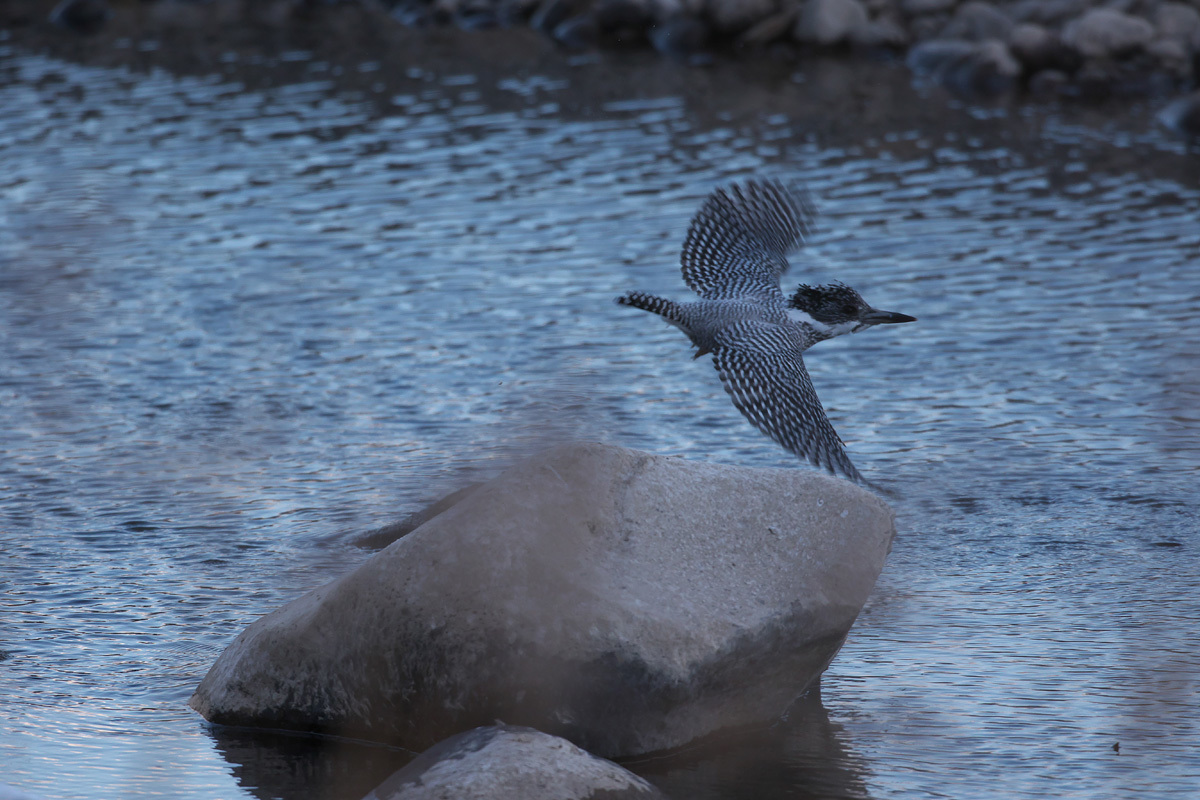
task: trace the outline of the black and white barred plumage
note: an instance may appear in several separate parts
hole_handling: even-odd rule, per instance
[[[789,267],[787,256],[811,234],[815,212],[804,189],[775,180],[754,180],[712,192],[692,221],[681,252],[683,281],[703,299],[682,303],[640,292],[627,293],[616,302],[656,313],[686,333],[697,347],[696,357],[712,352],[714,365],[735,406],[763,432],[790,451],[818,467],[858,482],[864,482],[824,411],[805,368],[802,353],[818,341],[883,323],[913,321],[910,316],[871,309],[856,291],[842,284],[800,288],[786,299],[779,284]]]

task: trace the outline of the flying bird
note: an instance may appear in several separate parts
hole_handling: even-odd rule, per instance
[[[867,483],[851,461],[818,398],[801,356],[814,343],[878,325],[916,321],[913,316],[871,308],[857,291],[841,283],[813,286],[801,285],[786,298],[779,283],[789,268],[788,255],[802,246],[812,232],[815,210],[807,193],[798,184],[756,179],[713,191],[692,220],[681,251],[682,279],[701,299],[682,303],[642,292],[629,292],[615,302],[652,312],[686,333],[697,350],[695,358],[711,353],[717,371],[736,408],[760,430],[782,446],[817,467],[860,483]]]

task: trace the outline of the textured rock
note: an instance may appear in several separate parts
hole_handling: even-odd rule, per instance
[[[253,622],[220,656],[191,699],[192,708],[217,723],[325,731],[423,749],[455,733],[496,720],[539,727],[607,757],[669,749],[724,728],[774,720],[819,675],[839,648],[881,569],[893,533],[891,511],[879,498],[853,484],[807,470],[765,470],[696,463],[595,444],[558,447],[493,479],[348,574]]]
[[[363,800],[586,800],[666,800],[661,792],[646,781],[614,763],[594,756],[562,739],[525,727],[496,725],[477,728],[447,739],[423,753],[368,794]]]
[[[847,41],[855,28],[865,25],[868,21],[867,11],[859,0],[807,0],[800,13],[794,33],[796,39],[803,42],[825,46],[841,44]]]
[[[977,43],[960,40],[934,40],[918,44],[909,51],[907,63],[916,74],[925,76],[955,91],[966,93],[994,94],[1005,91],[1012,87],[1021,72],[1021,66],[1002,42],[991,40]]]
[[[1067,25],[1063,32],[1063,42],[1090,58],[1104,58],[1121,56],[1141,49],[1153,39],[1155,31],[1153,26],[1144,19],[1108,9],[1101,8],[1092,10]]]
[[[1007,40],[1014,26],[1014,21],[994,4],[980,0],[973,0],[959,7],[951,21],[942,32],[942,38],[951,39],[965,39],[971,41],[983,41],[988,39]]]

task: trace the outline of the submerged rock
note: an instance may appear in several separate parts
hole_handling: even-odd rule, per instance
[[[218,659],[191,699],[191,706],[213,722],[319,731],[384,741],[420,750],[463,730],[501,719],[561,735],[602,756],[630,755],[672,748],[724,728],[773,721],[820,675],[838,650],[881,570],[893,534],[892,513],[881,499],[849,482],[802,469],[752,469],[692,462],[600,445],[560,446],[505,472],[345,575],[251,624]]]
[[[495,725],[473,729],[447,739],[423,753],[368,794],[363,800],[503,800],[510,798],[528,800],[665,800],[664,795],[645,780],[612,762],[592,755],[563,739],[526,727]]]

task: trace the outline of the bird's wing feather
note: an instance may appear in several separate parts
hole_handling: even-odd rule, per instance
[[[690,288],[702,297],[716,299],[750,296],[780,295],[779,281],[788,268],[787,255],[802,244],[812,230],[815,211],[807,194],[798,184],[786,184],[778,180],[754,180],[713,191],[691,222],[681,253],[682,276]]]
[[[850,460],[839,437],[825,413],[807,372],[801,354],[805,346],[795,333],[784,326],[758,322],[747,322],[733,326],[725,332],[714,352],[714,365],[735,406],[757,427],[780,445],[816,466],[859,482],[864,480]]]

